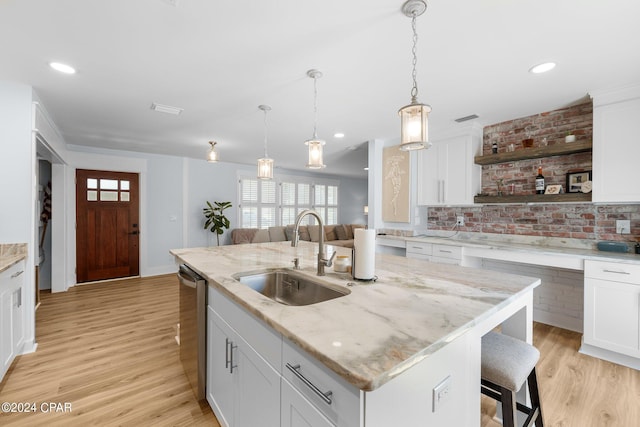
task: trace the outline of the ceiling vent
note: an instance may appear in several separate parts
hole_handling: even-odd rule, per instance
[[[467,121],[479,118],[479,116],[475,114],[474,114],[467,116],[456,119],[455,118],[455,122],[461,123]]]
[[[182,113],[183,109],[181,108],[165,105],[157,103],[152,103],[151,108],[152,110],[160,112],[174,115],[178,115]]]

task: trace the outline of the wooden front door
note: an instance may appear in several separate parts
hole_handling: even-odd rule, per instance
[[[76,253],[77,281],[78,283],[139,275],[139,205],[138,174],[78,169],[76,173]]]

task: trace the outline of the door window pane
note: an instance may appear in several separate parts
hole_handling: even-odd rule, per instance
[[[118,192],[116,191],[100,191],[100,201],[118,201]]]
[[[88,190],[87,193],[87,201],[97,201],[97,191],[95,190]],[[97,186],[97,183],[96,184]]]
[[[87,181],[87,188],[90,189],[97,189],[97,179],[93,178],[88,178]]]
[[[103,190],[118,190],[118,180],[108,179],[100,179],[100,189]]]
[[[124,191],[120,193],[120,200],[126,202],[130,201],[130,193],[128,192],[124,192]]]
[[[120,189],[123,190],[127,191],[130,189],[130,185],[128,180],[121,180],[120,183]]]

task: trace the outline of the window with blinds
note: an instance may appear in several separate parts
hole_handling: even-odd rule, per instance
[[[298,214],[306,209],[315,209],[321,216],[326,224],[336,224],[338,219],[337,185],[321,184],[298,181],[291,177],[269,180],[262,180],[252,177],[240,177],[239,182],[239,201],[238,205],[239,223],[239,228],[267,228],[272,226],[293,224]],[[315,224],[315,218],[308,216],[301,221],[303,225]]]

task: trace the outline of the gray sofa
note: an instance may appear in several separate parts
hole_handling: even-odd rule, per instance
[[[255,243],[286,241],[290,241],[293,235],[294,229],[293,225],[270,227],[268,229],[242,228],[233,229],[231,233],[231,238],[232,244]],[[365,228],[365,224],[337,224],[324,226],[325,242],[327,244],[346,247],[353,247],[353,230],[357,228]],[[319,226],[299,226],[300,240],[316,242],[319,240]]]

